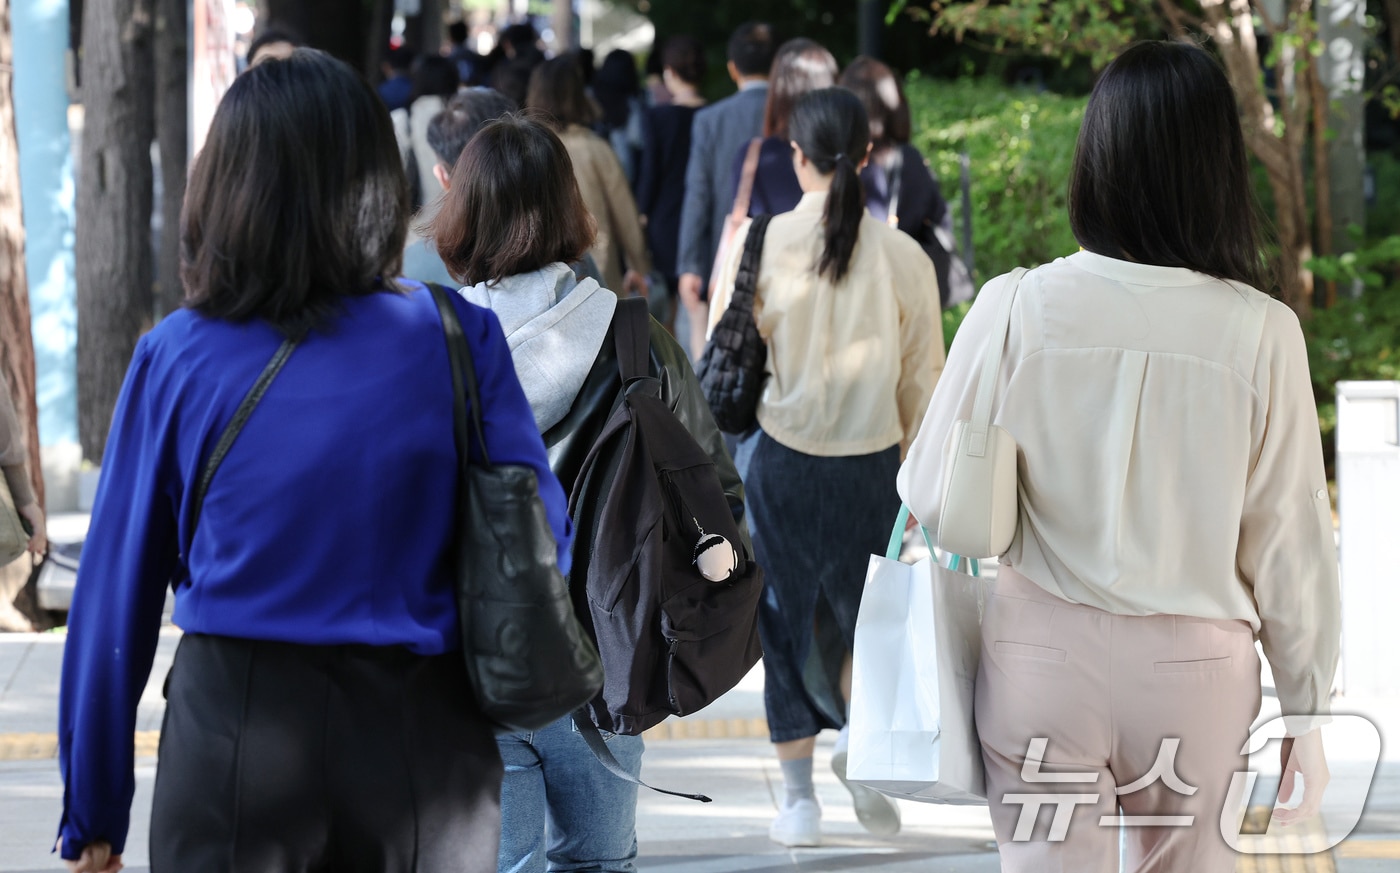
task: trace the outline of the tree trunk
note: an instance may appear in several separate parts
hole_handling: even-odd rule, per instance
[[[14,111],[12,37],[10,19],[10,0],[0,0],[0,390],[10,391],[28,449],[28,469],[37,499],[43,506],[44,496],[37,424],[36,378],[25,260],[25,237],[23,225],[17,134]]]
[[[107,0],[85,4],[82,90],[85,118],[78,188],[76,267],[78,305],[79,436],[85,458],[97,464],[101,460],[120,387],[139,335],[149,326],[153,310],[150,223],[152,203],[152,169],[150,154],[154,123],[153,0]]]
[[[1239,101],[1246,145],[1265,168],[1275,203],[1275,221],[1279,245],[1278,278],[1282,300],[1304,318],[1311,311],[1312,275],[1304,266],[1311,255],[1311,237],[1303,169],[1303,143],[1308,123],[1304,94],[1278,94],[1279,111],[1285,123],[1282,138],[1276,132],[1277,123],[1276,110],[1264,88],[1262,73],[1264,68],[1254,30],[1254,9],[1248,0],[1201,0],[1204,29],[1213,39]],[[1283,90],[1285,77],[1281,68],[1277,74],[1279,88]],[[1166,0],[1163,7],[1177,5]]]
[[[156,272],[156,293],[157,318],[180,307],[185,296],[179,274],[180,260],[180,216],[187,178],[189,122],[188,99],[188,0],[157,0],[155,35],[156,91],[155,122],[162,178],[161,234]]]

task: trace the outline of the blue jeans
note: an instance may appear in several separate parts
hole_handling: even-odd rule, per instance
[[[635,873],[637,786],[607,772],[586,745],[568,716],[537,732],[501,735],[496,739],[505,768],[501,797],[501,840],[498,873],[554,873],[558,871],[586,871],[590,873]],[[639,776],[644,745],[641,737],[604,734],[612,753],[627,772]]]

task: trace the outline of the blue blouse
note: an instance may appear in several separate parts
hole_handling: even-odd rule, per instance
[[[317,645],[401,646],[427,656],[460,647],[450,554],[458,484],[449,358],[435,302],[421,284],[403,282],[411,291],[348,298],[330,328],[308,335],[276,378],[211,482],[196,533],[192,528],[192,489],[215,442],[283,338],[265,322],[237,324],[183,310],[170,315],[139,342],[116,408],[71,611],[60,693],[60,767],[65,786],[63,857],[77,859],[86,843],[104,839],[123,852],[134,788],[133,743],[137,704],[150,674],[167,586],[175,588],[175,623],[186,632]],[[558,543],[559,566],[567,573],[572,535],[565,494],[555,478],[496,315],[453,295],[478,373],[487,447],[494,463],[532,466]]]

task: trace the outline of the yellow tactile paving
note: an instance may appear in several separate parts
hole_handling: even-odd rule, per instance
[[[58,746],[57,735],[52,733],[2,733],[0,737],[0,761],[48,760],[56,758]],[[135,754],[139,757],[156,755],[159,741],[159,731],[137,731],[135,738]]]
[[[646,732],[643,737],[649,741],[662,741],[683,739],[768,738],[766,719],[745,719],[670,720]],[[52,733],[0,733],[0,761],[43,760],[55,758],[57,754],[57,735]],[[159,741],[159,731],[141,731],[136,733],[135,744],[137,757],[155,755]]]
[[[1247,855],[1239,857],[1235,873],[1336,873],[1336,862],[1332,851],[1317,851],[1326,841],[1326,833],[1319,819],[1292,828],[1284,829],[1267,839],[1277,844],[1279,852],[1287,854]],[[1271,811],[1267,806],[1252,807],[1246,817],[1245,832],[1259,833],[1263,830]]]
[[[1348,859],[1400,859],[1400,840],[1358,840],[1345,842],[1338,847],[1337,853],[1340,857]]]

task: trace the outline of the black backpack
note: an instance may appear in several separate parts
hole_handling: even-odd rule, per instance
[[[602,744],[593,728],[635,736],[669,717],[697,712],[733,687],[761,657],[756,615],[762,589],[762,570],[745,552],[743,541],[712,459],[662,399],[662,381],[648,372],[650,319],[644,299],[619,300],[613,331],[623,391],[582,466],[570,497],[570,513],[578,525],[571,585],[581,621],[597,643],[606,674],[603,690],[575,718],[596,752]],[[702,564],[717,581],[702,576]]]

